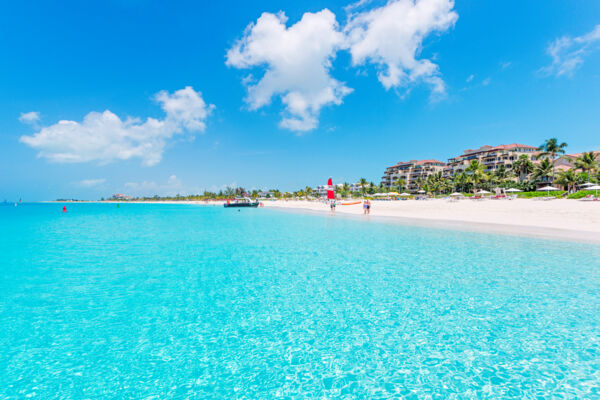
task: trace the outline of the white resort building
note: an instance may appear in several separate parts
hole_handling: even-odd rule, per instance
[[[444,170],[444,177],[450,177],[465,170],[473,160],[477,160],[483,165],[486,172],[493,172],[503,165],[508,170],[512,169],[513,162],[517,160],[522,154],[526,154],[531,160],[537,151],[537,147],[514,143],[515,144],[492,146],[486,145],[476,149],[468,149],[464,151],[462,155],[449,159],[447,167]]]
[[[438,172],[442,172],[446,165],[444,162],[432,159],[426,160],[414,160],[403,162],[399,162],[392,166],[387,168],[382,179],[382,184],[389,188],[394,187],[399,179],[404,181],[404,186],[409,190],[416,190],[418,181],[424,181],[429,176]]]

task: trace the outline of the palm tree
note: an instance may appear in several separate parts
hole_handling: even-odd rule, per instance
[[[306,186],[304,190],[305,194],[307,198],[313,193],[313,189],[311,187],[307,186]]]
[[[533,172],[535,166],[526,154],[521,154],[517,160],[513,164],[513,171],[518,175],[519,181],[522,183],[526,179],[529,174]]]
[[[580,169],[583,173],[588,173],[588,183],[589,181],[589,173],[595,170],[598,166],[598,162],[596,159],[596,154],[592,151],[588,152],[585,152],[579,157],[574,161],[576,168]]]
[[[489,175],[485,171],[482,164],[478,160],[473,160],[469,166],[465,170],[470,179],[474,186],[473,189],[476,190],[478,184],[485,182],[489,179]]]
[[[365,188],[368,184],[367,180],[364,178],[360,178],[359,183],[361,187],[361,191],[364,198],[365,191]]]
[[[398,192],[402,192],[406,184],[406,182],[404,179],[398,178],[394,183],[394,185],[396,185],[398,189]]]
[[[422,179],[423,178],[417,178],[414,182],[417,188],[417,190],[422,190],[423,188],[424,183]]]
[[[347,197],[351,194],[350,191],[350,185],[348,182],[344,182],[341,189],[342,195],[342,196],[346,198]]]
[[[568,146],[566,142],[558,143],[558,138],[552,138],[545,141],[545,143],[541,145],[538,149],[541,153],[540,152],[540,157],[545,157],[550,159],[552,163],[552,181],[554,180],[555,172],[554,167],[555,161],[558,155],[565,153],[565,148]]]
[[[547,177],[553,176],[553,166],[548,159],[543,159],[535,168],[533,172],[532,177],[535,179],[539,179]]]
[[[458,172],[460,173],[456,173],[453,177],[453,180],[454,190],[466,192],[469,181],[467,174],[464,172]]]
[[[234,197],[236,193],[234,189],[228,186],[227,188],[226,186],[225,193],[224,191],[225,196],[230,197]]]
[[[509,172],[504,165],[500,165],[494,172],[492,176],[494,183],[501,184],[505,182],[508,178],[509,176]]]
[[[559,174],[556,180],[557,183],[563,185],[567,186],[567,191],[569,191],[570,192],[573,187],[573,190],[575,186],[578,182],[578,178],[572,169],[571,170],[567,170],[559,173]]]

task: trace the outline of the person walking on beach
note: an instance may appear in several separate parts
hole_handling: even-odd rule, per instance
[[[336,204],[335,200],[331,200],[330,203],[330,209],[332,213],[335,213],[336,205]]]
[[[363,204],[364,214],[366,215],[370,214],[370,212],[371,204],[369,199],[365,199]]]

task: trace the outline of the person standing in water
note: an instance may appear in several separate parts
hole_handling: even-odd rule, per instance
[[[336,204],[335,200],[331,200],[330,203],[330,209],[332,213],[335,213],[336,205]]]
[[[367,215],[371,214],[370,213],[371,204],[369,199],[366,199],[364,203],[364,213]]]

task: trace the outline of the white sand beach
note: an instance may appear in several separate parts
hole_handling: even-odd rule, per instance
[[[596,201],[587,202],[583,201],[560,199],[548,201],[527,199],[505,200],[477,200],[463,199],[454,203],[444,199],[421,201],[410,200],[404,201],[373,201],[370,216],[363,215],[362,204],[350,205],[341,205],[338,200],[335,215],[353,216],[371,220],[378,220],[408,224],[454,229],[482,231],[582,241],[600,244],[600,202]],[[331,215],[328,204],[322,202],[304,201],[279,201],[264,201],[264,207],[305,212],[313,212]]]

